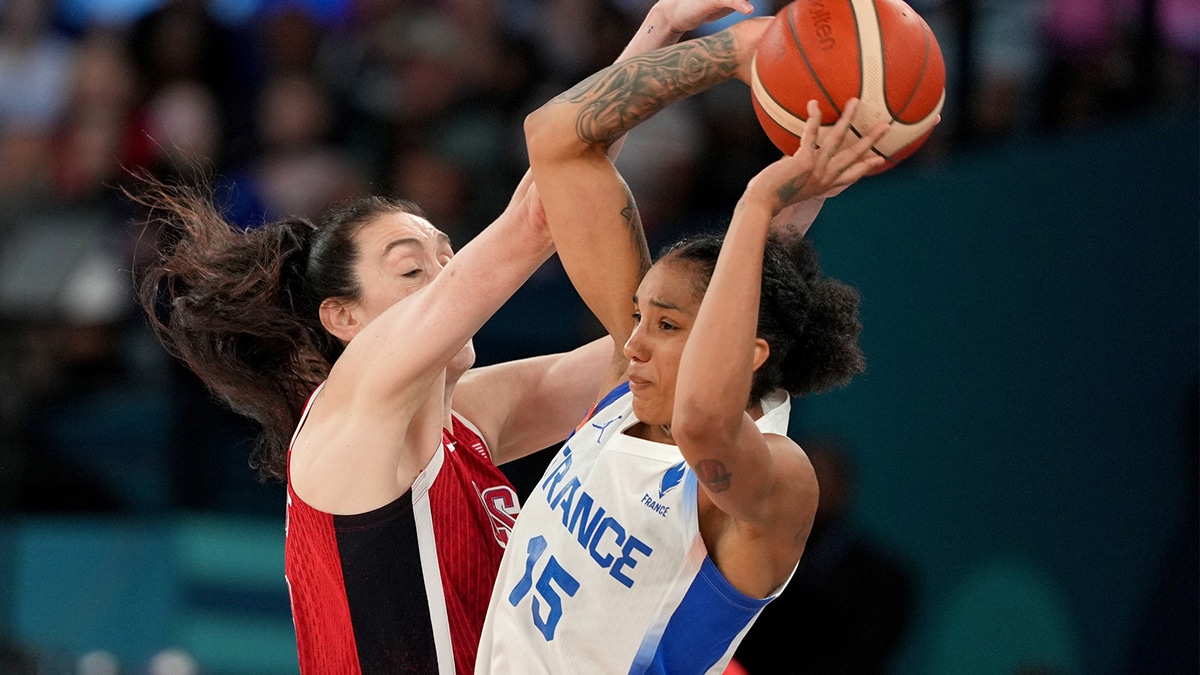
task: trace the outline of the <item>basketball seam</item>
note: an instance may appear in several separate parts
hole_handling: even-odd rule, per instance
[[[801,57],[813,80],[824,96],[826,100],[835,110],[836,116],[840,116],[841,110],[837,102],[834,101],[821,80],[815,71],[809,60],[804,48],[797,33],[792,12],[787,13],[789,31],[792,33],[794,43]],[[807,111],[804,116],[799,115],[783,106],[790,113],[802,120],[806,119]]]
[[[920,71],[917,79],[908,98],[895,114],[891,115],[895,118],[898,118],[906,112],[908,106],[912,103],[921,87],[928,65],[930,54],[930,49],[929,30],[927,26],[923,26],[924,48],[924,55]],[[886,87],[885,89],[885,101],[886,99]]]
[[[858,17],[853,0],[846,0],[849,6],[854,19],[853,24],[855,28],[859,64],[860,82],[860,99],[864,94],[863,88],[866,82],[865,50],[863,44],[863,39],[859,25]],[[883,46],[883,32],[879,9],[876,0],[872,0],[871,5],[874,10],[875,20],[879,28],[880,72],[883,88],[883,104],[895,122],[895,118],[888,107],[886,92],[886,61]],[[875,144],[871,144],[870,151],[891,164],[891,157],[878,149]],[[851,123],[848,128],[860,140],[864,135]]]
[[[848,6],[852,15],[853,23],[854,27],[859,65],[859,69],[858,86],[859,84],[858,98],[862,99],[864,92],[864,87],[866,83],[866,72],[862,36],[859,26],[857,12],[853,0],[845,0]],[[840,118],[840,109],[837,114]],[[875,14],[878,15],[877,8]]]
[[[884,43],[884,30],[877,0],[873,0],[872,5],[875,10],[875,22],[878,28],[879,43],[880,73],[882,92],[882,103],[890,118],[894,121],[898,118],[890,103],[887,84],[888,77],[887,60],[887,54]],[[862,51],[860,48],[860,55]]]
[[[757,67],[755,64],[754,77],[763,91],[771,100],[778,107],[784,112],[802,121],[806,118],[801,116],[784,104],[770,91],[762,84],[761,79],[757,72]],[[793,133],[792,132],[781,125],[782,128],[789,133]],[[756,65],[757,54],[753,57]],[[774,118],[768,112],[768,117]]]

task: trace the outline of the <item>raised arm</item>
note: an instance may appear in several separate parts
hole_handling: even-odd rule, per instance
[[[294,489],[312,506],[332,513],[360,513],[388,503],[408,488],[439,446],[448,403],[443,374],[476,331],[552,252],[552,243],[532,187],[532,179],[527,174],[503,214],[450,259],[423,261],[421,275],[437,275],[428,283],[389,307],[355,333],[331,372],[293,446],[290,477]]]
[[[662,0],[653,5],[636,33],[617,59],[618,63],[628,58],[674,44],[686,33],[707,22],[719,19],[735,11],[749,15],[755,8],[746,0]],[[626,136],[622,136],[611,144],[607,153],[610,159],[615,161]]]
[[[613,338],[615,347],[613,364],[601,390],[606,390],[621,380],[625,363],[620,351],[633,329],[632,298],[650,260],[634,199],[607,155],[614,142],[667,105],[734,77],[745,77],[745,67],[769,19],[747,20],[716,34],[622,60],[587,79],[530,114],[525,125],[531,165],[559,256],[577,291]]]
[[[711,501],[732,519],[774,531],[785,530],[792,539],[811,522],[811,508],[804,523],[804,510],[795,508],[798,501],[808,498],[815,510],[815,483],[802,455],[786,437],[764,437],[746,410],[755,366],[765,360],[769,346],[757,334],[764,251],[772,217],[788,206],[810,200],[859,179],[881,161],[867,153],[872,143],[887,130],[883,124],[859,140],[845,135],[858,101],[851,100],[830,135],[830,143],[817,150],[814,140],[820,123],[819,110],[812,104],[798,153],[773,163],[752,179],[736,208],[712,276],[680,359],[671,429],[675,440]]]
[[[352,340],[334,367],[327,389],[345,381],[366,398],[360,404],[398,413],[410,398],[419,402],[427,395],[432,378],[443,370],[483,324],[551,254],[553,250],[530,177],[527,173],[504,212],[446,263],[442,271],[431,283],[384,311]]]
[[[611,383],[600,384],[610,370],[619,374],[624,370],[623,361],[614,360],[620,355],[620,344],[606,338],[573,351],[470,370],[457,385],[453,406],[479,427],[492,448],[492,458],[499,464],[515,459],[566,438],[601,389],[607,391]],[[683,34],[704,22],[721,17],[733,11],[750,12],[753,8],[747,0],[661,0],[650,9],[642,25],[618,58],[619,61],[676,43]],[[564,235],[563,243],[575,269],[577,251],[590,249],[608,265],[614,278],[631,278],[635,283],[648,265],[647,248],[630,199],[627,215],[590,241],[577,241]],[[560,184],[561,177],[570,176],[540,157],[535,163],[561,204],[563,194],[570,201],[598,186],[602,189],[614,190],[614,183],[576,181],[570,186]],[[543,140],[558,134],[569,141],[580,142],[574,123],[564,116],[555,119],[566,126],[542,129],[538,136]],[[605,198],[620,199],[621,207],[626,204],[626,192],[610,163],[602,162],[611,171],[603,176],[615,182],[615,192],[603,194]],[[609,292],[620,300],[610,306],[627,319],[632,289],[615,293],[603,287],[598,292]],[[607,148],[609,158],[615,158],[623,136]],[[610,308],[606,303],[597,311],[598,316]],[[579,194],[571,194],[578,185],[583,187]],[[587,160],[602,158],[588,153]],[[580,264],[595,264],[585,258]],[[562,221],[569,228],[572,221]]]

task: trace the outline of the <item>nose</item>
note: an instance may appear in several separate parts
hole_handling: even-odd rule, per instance
[[[645,343],[642,336],[640,323],[634,329],[630,336],[623,347],[623,353],[625,357],[632,361],[646,361],[646,354]]]

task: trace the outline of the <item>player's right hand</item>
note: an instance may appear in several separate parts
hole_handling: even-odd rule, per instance
[[[870,152],[871,148],[889,129],[883,122],[864,133],[861,139],[847,132],[858,105],[858,99],[851,99],[845,104],[841,117],[827,133],[821,134],[821,113],[816,101],[810,101],[807,108],[808,115],[797,151],[769,165],[751,180],[743,196],[744,200],[757,201],[769,207],[772,214],[778,214],[787,206],[842,189],[882,165],[883,158]]]

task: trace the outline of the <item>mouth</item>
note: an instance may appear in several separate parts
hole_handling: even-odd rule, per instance
[[[629,377],[630,390],[635,390],[644,389],[651,386],[651,382],[643,378],[631,374]]]

